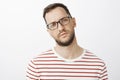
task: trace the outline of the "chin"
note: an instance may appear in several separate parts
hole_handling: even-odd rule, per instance
[[[65,37],[66,38],[62,38],[58,40],[56,40],[57,44],[61,46],[69,46],[73,41],[75,37],[74,38],[74,33],[73,35]]]
[[[74,41],[72,40],[65,40],[63,41],[56,41],[58,45],[62,46],[66,47],[64,46],[68,46]]]

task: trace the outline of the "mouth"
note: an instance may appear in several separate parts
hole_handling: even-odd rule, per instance
[[[60,33],[59,37],[65,38],[67,35],[67,33],[65,32],[61,32],[63,33]]]

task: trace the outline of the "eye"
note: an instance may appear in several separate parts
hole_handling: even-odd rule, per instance
[[[62,21],[63,22],[69,21],[69,19],[67,18],[63,18]]]
[[[50,24],[50,28],[53,28],[57,26],[57,23],[55,22],[53,22]]]
[[[48,27],[49,29],[53,29],[57,27],[57,22],[53,22],[49,24]]]
[[[51,25],[53,27],[54,27],[58,24],[56,22],[52,22]]]
[[[62,19],[61,18],[60,23],[63,23],[61,24],[65,25],[69,23],[69,19],[70,18],[66,17]]]

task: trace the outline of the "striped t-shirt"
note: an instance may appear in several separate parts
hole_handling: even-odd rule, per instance
[[[68,60],[63,58],[59,55],[56,53],[54,49],[47,51],[43,53],[42,53],[36,57],[31,60],[28,65],[27,70],[27,74],[26,76],[27,80],[108,80],[107,76],[107,72],[105,64],[102,60],[92,53],[87,50],[84,50],[84,53],[80,56],[77,58],[72,60]]]

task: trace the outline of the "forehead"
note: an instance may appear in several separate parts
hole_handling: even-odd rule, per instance
[[[47,23],[51,23],[52,22],[57,21],[62,18],[67,16],[67,15],[66,11],[62,8],[60,7],[58,7],[54,9],[47,13],[46,14],[45,18],[46,18]]]

